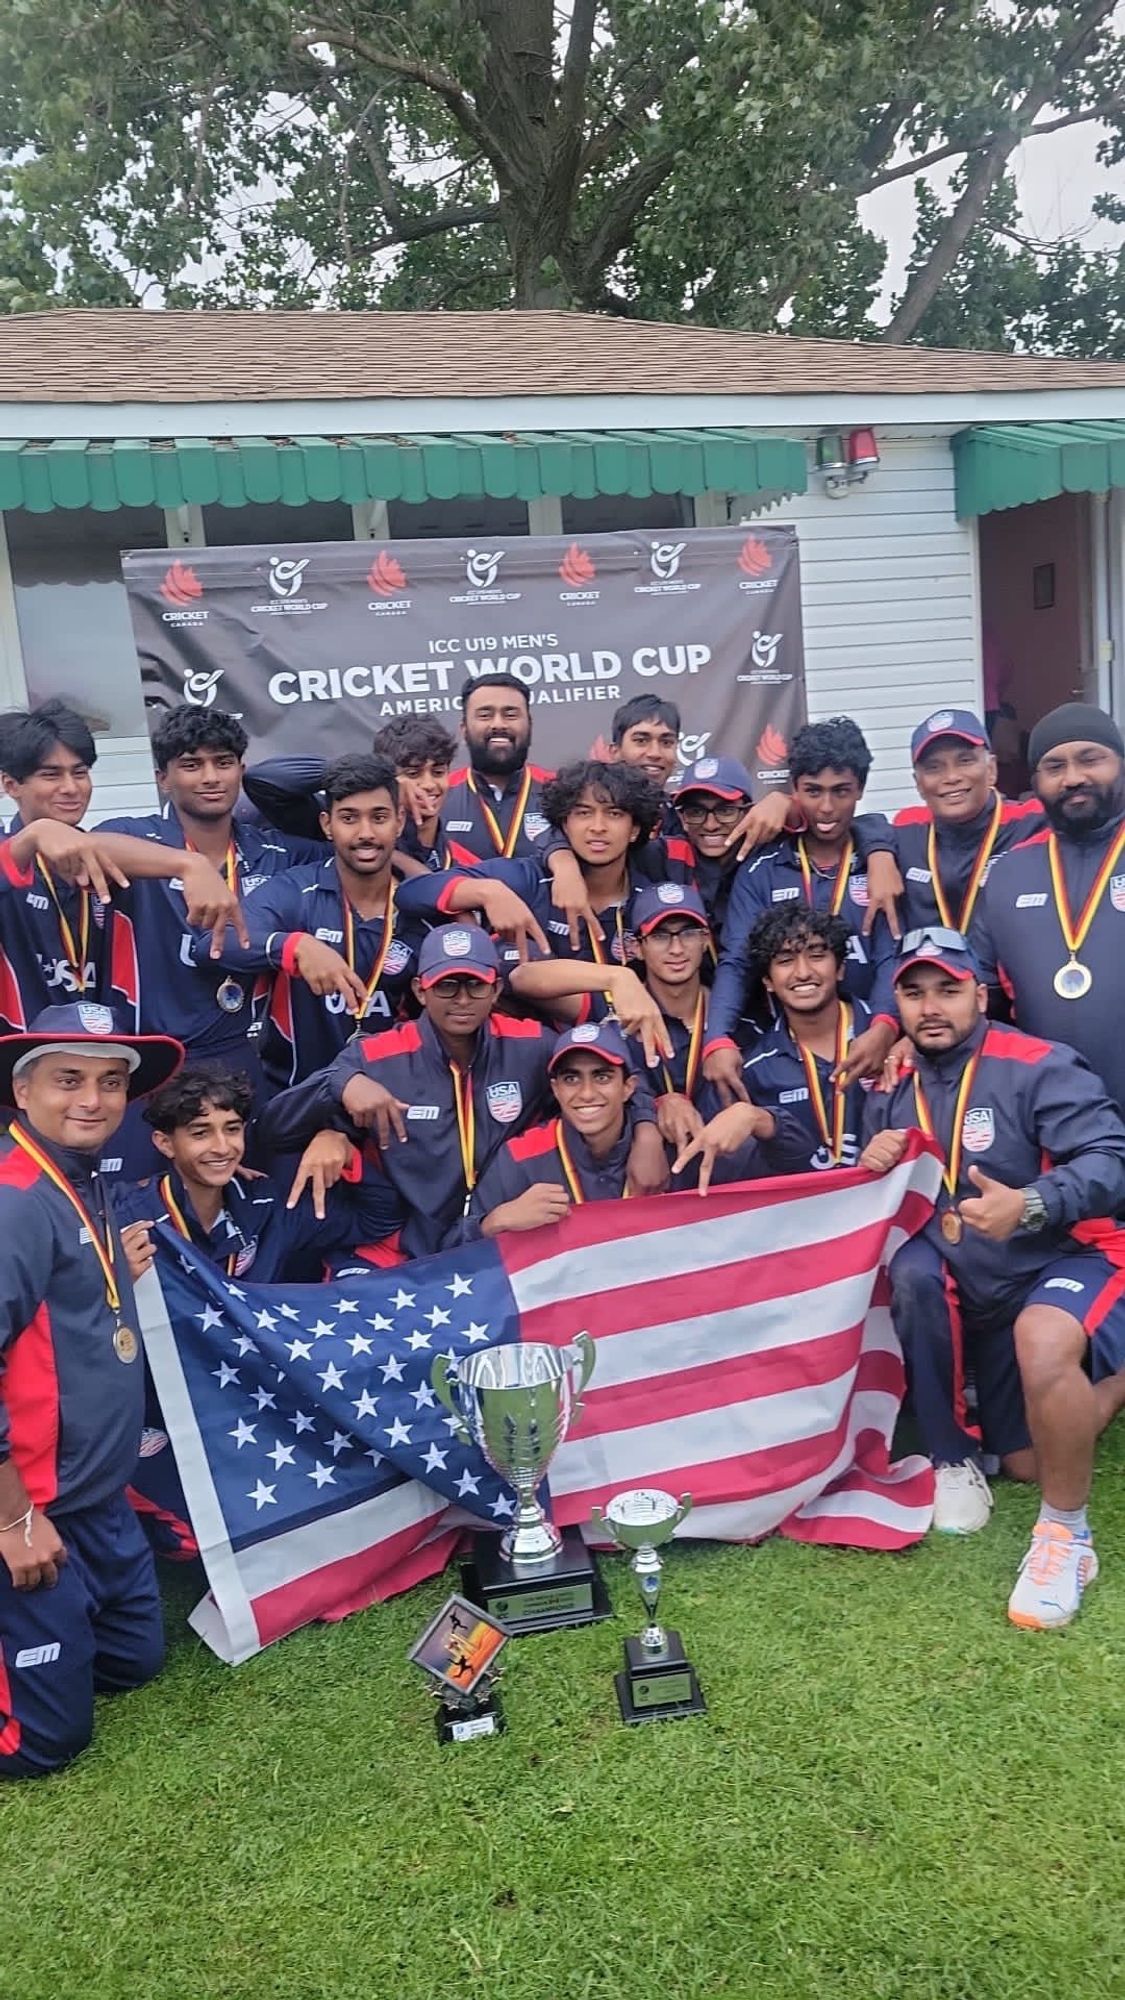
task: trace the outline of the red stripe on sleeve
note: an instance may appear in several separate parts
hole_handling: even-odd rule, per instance
[[[49,1313],[45,1302],[10,1345],[0,1391],[8,1414],[10,1451],[33,1503],[43,1508],[56,1497],[59,1430],[58,1382]]]

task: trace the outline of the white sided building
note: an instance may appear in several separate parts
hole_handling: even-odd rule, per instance
[[[553,312],[456,314],[90,311],[0,317],[0,708],[61,694],[90,719],[98,739],[96,813],[143,810],[155,801],[139,674],[118,560],[123,549],[474,535],[486,538],[719,525],[763,515],[799,530],[809,716],[853,714],[876,755],[868,802],[891,809],[913,797],[907,747],[914,723],[939,704],[1006,710],[1014,723],[1007,789],[1024,784],[1017,741],[1047,708],[1078,695],[1099,701],[1125,722],[1125,365],[716,331]]]

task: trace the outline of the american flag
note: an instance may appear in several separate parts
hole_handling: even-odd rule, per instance
[[[156,1276],[137,1287],[145,1344],[211,1589],[192,1622],[221,1657],[238,1662],[311,1618],[340,1616],[441,1570],[465,1525],[501,1529],[514,1511],[514,1498],[457,1430],[429,1384],[434,1360],[518,1340],[564,1344],[584,1328],[598,1346],[583,1413],[550,1467],[552,1512],[559,1525],[589,1524],[591,1507],[638,1483],[692,1493],[689,1536],[753,1542],[774,1531],[802,1540],[895,1550],[921,1538],[932,1516],[932,1471],[920,1457],[891,1463],[890,1446],[905,1380],[888,1308],[886,1266],[898,1245],[926,1222],[939,1185],[939,1161],[919,1133],[896,1170],[877,1180],[858,1169],[617,1204],[585,1204],[554,1228],[509,1234],[395,1268],[313,1286],[258,1286],[229,1279],[163,1230]]]

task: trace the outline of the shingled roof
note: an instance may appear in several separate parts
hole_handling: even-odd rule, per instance
[[[816,339],[700,328],[554,311],[455,313],[168,311],[103,309],[0,316],[0,402],[116,404],[454,397],[637,395],[937,394],[1125,388],[1125,364]]]

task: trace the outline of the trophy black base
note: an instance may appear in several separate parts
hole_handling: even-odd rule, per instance
[[[503,1733],[507,1727],[501,1697],[495,1688],[477,1698],[452,1706],[439,1701],[435,1719],[436,1732],[440,1743],[460,1743]]]
[[[639,1639],[631,1637],[625,1641],[625,1670],[614,1677],[622,1720],[627,1724],[679,1718],[706,1713],[707,1706],[693,1668],[686,1659],[678,1632],[669,1630],[667,1650],[657,1656],[644,1652]]]
[[[561,1551],[551,1562],[523,1570],[501,1556],[499,1535],[482,1535],[475,1537],[472,1557],[462,1570],[463,1593],[506,1627],[511,1636],[597,1622],[612,1616],[608,1595],[596,1563],[576,1527],[564,1531]]]

